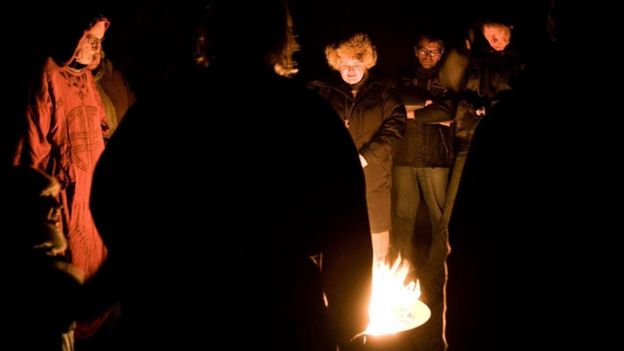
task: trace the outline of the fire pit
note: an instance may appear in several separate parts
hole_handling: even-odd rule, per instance
[[[403,308],[399,311],[395,311],[395,314],[402,316],[402,318],[386,325],[381,325],[369,332],[368,330],[359,335],[356,343],[360,345],[359,350],[366,351],[401,351],[414,350],[414,345],[411,337],[417,328],[426,322],[429,318],[431,314],[430,309],[421,301],[417,300],[408,308]],[[369,324],[369,328],[374,326]]]
[[[398,257],[392,265],[377,263],[373,270],[373,286],[371,302],[369,308],[369,315],[370,321],[367,329],[358,336],[358,341],[364,345],[364,350],[382,350],[386,351],[412,349],[408,348],[409,336],[415,329],[425,323],[431,317],[431,312],[427,305],[420,301],[420,288],[417,280],[406,283],[407,277],[410,270],[410,263]]]

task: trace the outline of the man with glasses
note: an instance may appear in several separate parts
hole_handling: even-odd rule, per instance
[[[433,68],[437,64],[441,57],[443,53],[443,46],[440,41],[436,41],[432,42],[427,39],[423,39],[424,41],[415,48],[415,52],[419,62],[421,66],[428,69]]]
[[[452,104],[447,95],[447,88],[439,81],[438,66],[444,52],[444,43],[440,38],[433,35],[421,35],[414,49],[416,60],[412,72],[398,82],[401,98],[406,106],[408,122],[403,142],[394,160],[393,175],[393,233],[393,252],[400,254],[414,265],[415,273],[420,281],[424,300],[432,310],[432,316],[429,322],[418,330],[417,344],[424,350],[438,351],[446,349],[444,335],[444,288],[446,281],[445,262],[448,251],[448,235],[439,225],[444,206],[449,170],[453,157],[449,126],[451,118]],[[430,215],[431,225],[424,223],[417,223],[417,215],[423,198]]]

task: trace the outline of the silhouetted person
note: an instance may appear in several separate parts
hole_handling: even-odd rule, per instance
[[[588,174],[576,165],[580,154],[587,152],[587,143],[569,142],[569,135],[580,135],[577,124],[567,123],[568,116],[579,111],[576,102],[585,92],[568,83],[568,65],[575,59],[556,44],[543,49],[528,66],[525,76],[520,78],[512,93],[502,97],[477,127],[466,162],[450,225],[452,253],[449,257],[447,332],[450,349],[459,351],[484,350],[528,350],[537,348],[568,349],[579,346],[592,328],[590,316],[597,308],[590,289],[585,289],[585,271],[590,269],[588,261],[583,257],[593,240],[579,239],[580,247],[572,247],[578,242],[569,233],[584,228],[586,217],[591,215],[592,200],[576,201],[584,190],[571,191],[569,184],[586,182]],[[563,297],[581,286],[578,306],[573,306]],[[590,341],[594,349],[599,349],[604,335],[602,330]],[[601,232],[595,222],[591,217],[591,233]],[[595,240],[598,244],[602,250],[603,240]]]
[[[0,256],[0,272],[3,278],[3,296],[4,302],[1,317],[4,326],[0,333],[5,341],[11,339],[15,349],[34,350],[73,350],[73,332],[78,290],[83,277],[80,271],[67,262],[64,256],[67,248],[67,242],[61,230],[61,205],[58,198],[61,187],[56,180],[33,168],[21,166],[0,169],[0,228],[2,228],[4,253]]]
[[[249,3],[243,7],[218,0],[206,9],[207,19],[199,34],[199,61],[208,66],[137,102],[130,110],[106,148],[95,173],[92,200],[93,215],[109,249],[109,262],[118,273],[123,313],[121,331],[126,349],[217,347],[280,350],[332,350],[366,328],[372,269],[372,249],[366,209],[364,180],[357,152],[339,117],[317,94],[274,72],[275,63],[287,68],[294,39],[287,23],[287,11],[280,1]]]

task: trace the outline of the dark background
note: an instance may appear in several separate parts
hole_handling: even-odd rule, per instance
[[[477,21],[487,18],[501,19],[514,25],[513,43],[518,49],[529,53],[547,39],[546,28],[546,17],[548,10],[548,0],[523,1],[519,0],[496,1],[492,0],[448,0],[426,1],[393,0],[375,1],[337,0],[290,0],[295,29],[302,50],[295,54],[300,70],[298,78],[304,81],[322,78],[329,72],[323,50],[328,43],[342,38],[357,31],[368,33],[377,47],[379,56],[377,68],[383,72],[390,74],[402,71],[411,64],[413,56],[412,48],[417,34],[423,31],[433,31],[446,39],[449,47],[462,46],[468,29]],[[143,82],[164,74],[187,53],[192,44],[179,39],[192,22],[190,18],[196,15],[173,3],[139,1],[135,0],[121,5],[110,5],[105,13],[111,18],[111,26],[106,36],[105,49],[119,68],[123,69],[137,89],[141,91]]]
[[[447,40],[447,47],[461,46],[471,25],[485,18],[500,19],[515,25],[511,44],[529,55],[547,41],[546,18],[551,0],[438,0],[434,1],[404,0],[359,1],[353,0],[290,0],[295,29],[301,49],[295,56],[299,64],[300,71],[298,78],[305,82],[314,79],[324,79],[329,72],[323,51],[326,44],[358,31],[368,33],[377,47],[378,57],[377,70],[390,74],[403,71],[412,64],[413,56],[412,48],[417,34],[423,31],[433,31]],[[192,31],[200,15],[196,5],[203,2],[198,0],[181,2],[163,1],[131,0],[123,3],[91,3],[71,1],[38,5],[24,3],[16,4],[8,13],[13,19],[0,24],[0,31],[4,45],[2,61],[8,67],[14,67],[12,84],[23,85],[26,80],[21,73],[39,65],[31,59],[39,54],[42,43],[53,41],[53,29],[79,12],[104,14],[112,21],[103,44],[106,52],[113,62],[125,75],[139,96],[179,72],[179,66],[187,63],[193,48]]]
[[[517,295],[500,295],[512,302],[504,301],[503,306],[517,306],[508,311],[510,330],[533,324],[548,330],[549,344],[557,345],[568,340],[575,341],[595,319],[577,319],[578,309],[595,310],[594,301],[585,298],[586,291],[595,288],[593,273],[583,272],[583,266],[570,264],[590,250],[568,250],[564,248],[584,217],[587,205],[607,204],[603,202],[578,201],[580,188],[593,189],[594,182],[583,177],[570,187],[561,185],[583,169],[593,172],[610,163],[595,163],[588,155],[586,138],[591,138],[591,132],[575,130],[590,125],[589,117],[606,117],[614,114],[587,113],[579,123],[577,105],[594,106],[585,86],[578,82],[578,72],[569,73],[563,66],[565,55],[546,61],[521,92],[522,101],[511,106],[519,111],[501,117],[502,125],[490,126],[490,135],[501,135],[517,148],[515,155],[503,150],[472,169],[476,175],[494,174],[486,179],[496,178],[507,180],[504,184],[491,182],[475,190],[485,199],[473,211],[482,215],[463,234],[468,242],[454,247],[454,268],[465,269],[474,262],[482,263],[474,271],[488,270],[471,280],[465,279],[451,291],[456,299],[466,300],[467,290],[487,283],[488,288],[498,284],[501,278],[530,267],[525,277],[524,304],[511,301]],[[367,32],[377,46],[379,54],[378,69],[390,73],[402,70],[411,63],[414,38],[419,31],[429,29],[440,32],[451,46],[460,46],[471,24],[485,17],[504,18],[514,24],[513,44],[530,56],[547,58],[540,50],[548,39],[546,32],[546,19],[549,1],[438,0],[433,1],[383,0],[372,1],[338,0],[292,0],[292,10],[301,51],[297,55],[302,80],[322,78],[328,71],[323,52],[324,45],[353,31]],[[103,46],[116,66],[122,70],[139,96],[175,74],[177,66],[189,58],[193,40],[187,36],[196,15],[174,2],[154,2],[133,0],[122,4],[107,4],[100,10],[112,20]],[[10,18],[0,23],[2,42],[3,91],[0,113],[0,162],[5,165],[17,123],[23,116],[26,92],[41,44],[49,40],[51,29],[67,15],[67,8],[82,9],[85,3],[50,3],[47,7],[23,2],[3,11]],[[486,325],[493,334],[506,326],[502,320],[479,321],[460,315],[462,325]],[[551,329],[561,325],[583,327],[581,332],[566,328],[564,335],[551,336]],[[484,349],[510,350],[523,348],[512,343]],[[511,258],[504,268],[506,252],[499,249],[502,245],[521,258]],[[487,239],[476,238],[486,221],[493,222],[485,231]],[[489,262],[477,256],[496,252],[497,256]],[[559,66],[559,73],[550,80],[542,79]],[[563,301],[568,298],[580,299],[569,308]],[[501,149],[499,144],[486,144],[485,150]],[[538,340],[536,335],[523,335],[529,342]],[[570,97],[572,91],[582,92],[582,98]],[[506,174],[501,162],[513,166]],[[592,43],[592,52],[600,54],[599,47]],[[496,204],[497,213],[486,213]],[[503,200],[499,203],[490,202],[492,197]],[[597,233],[593,226],[584,233]],[[490,304],[489,309],[498,309],[499,305]],[[606,238],[600,237],[594,241],[603,243]],[[574,288],[564,291],[558,285]],[[155,136],[155,142],[162,142],[160,136]],[[543,87],[536,94],[534,87]],[[568,30],[566,38],[573,39]],[[493,236],[500,241],[489,241]],[[530,205],[521,205],[525,199]],[[567,62],[575,61],[571,55]]]
[[[489,18],[504,20],[514,25],[513,44],[526,52],[546,38],[546,17],[548,9],[548,1],[528,1],[510,0],[506,1],[476,0],[461,1],[456,0],[423,1],[391,0],[370,2],[349,0],[341,1],[298,1],[292,3],[296,29],[302,49],[298,56],[301,67],[301,74],[307,76],[322,71],[321,63],[326,66],[322,50],[326,44],[356,30],[368,33],[377,47],[379,53],[378,68],[390,74],[401,70],[409,63],[413,53],[412,49],[417,34],[424,31],[432,31],[446,39],[448,46],[454,47],[462,44],[469,28],[477,21]]]

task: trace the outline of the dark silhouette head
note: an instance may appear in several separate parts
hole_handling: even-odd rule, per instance
[[[287,70],[293,70],[292,54],[298,49],[292,30],[292,21],[287,6],[283,0],[270,0],[246,3],[244,7],[235,2],[224,0],[215,0],[205,7],[206,18],[200,29],[199,42],[200,63],[211,64],[244,64],[242,68],[262,65],[271,67],[280,66]]]
[[[58,197],[61,188],[59,183],[53,178],[36,169],[24,166],[9,168],[1,171],[0,182],[0,226],[7,234],[5,243],[10,242],[7,246],[12,253],[26,257],[29,253],[40,252],[50,255],[63,254],[68,245],[60,229],[61,218]]]

